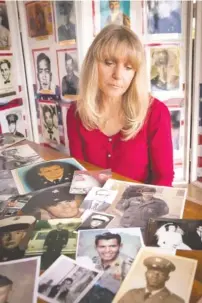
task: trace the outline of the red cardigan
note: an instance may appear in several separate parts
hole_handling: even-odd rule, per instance
[[[69,141],[70,155],[76,158],[104,168],[110,168],[115,172],[132,179],[146,183],[158,185],[171,186],[174,174],[173,169],[173,152],[171,134],[171,120],[168,108],[161,102],[154,98],[141,131],[134,138],[127,141],[122,141],[120,132],[110,137],[107,136],[97,129],[90,131],[84,127],[76,111],[76,105],[73,103],[70,107],[67,114],[67,129]]]

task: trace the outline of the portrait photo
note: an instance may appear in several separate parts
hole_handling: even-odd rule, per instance
[[[28,29],[29,35],[31,38],[51,35],[53,34],[52,13],[51,7],[51,3],[47,1],[31,1],[30,3],[28,2],[25,4],[26,10]]]
[[[24,248],[28,240],[26,236],[29,231],[31,227],[35,222],[36,221],[35,217],[31,216],[12,216],[14,217],[9,217],[1,219],[0,222],[0,262],[2,262],[23,258],[24,256]]]
[[[53,143],[60,144],[59,126],[58,123],[58,115],[57,108],[55,104],[45,103],[39,103],[40,113],[40,118],[42,130],[42,135],[45,142],[50,143],[48,142]]]
[[[9,50],[11,47],[11,42],[10,31],[8,19],[7,7],[5,2],[1,2],[3,3],[0,3],[0,50]]]
[[[139,227],[143,230],[145,229],[149,219],[152,218],[164,217],[177,218],[182,218],[185,204],[187,190],[184,188],[175,188],[159,186],[148,185],[144,184],[145,185],[136,184],[128,182],[109,179],[105,184],[104,188],[108,188],[114,190],[118,190],[118,193],[115,199],[111,205],[107,210],[108,213],[115,215],[114,220],[110,223],[108,227]]]
[[[59,76],[58,74],[60,85],[61,97],[64,99],[69,99],[68,95],[77,95],[78,93],[78,84],[79,80],[78,71],[78,60],[77,53],[76,49],[65,49],[63,50],[58,50],[57,53],[58,66],[59,70],[58,69]]]
[[[27,144],[23,145],[8,148],[4,150],[0,151],[0,170],[12,170],[16,168],[28,165],[34,163],[42,162],[44,160]]]
[[[46,161],[40,163],[29,165],[13,170],[12,171],[13,176],[20,194],[24,194],[33,191],[47,188],[48,187],[66,183],[70,184],[72,180],[74,171],[79,169],[80,170],[85,169],[82,165],[73,158],[69,158],[65,159],[62,159]]]
[[[93,271],[83,266],[78,265],[75,261],[67,257],[62,255],[39,277],[39,281],[38,292],[39,297],[47,302],[56,302],[61,303],[65,302],[72,303],[78,303],[86,293],[97,281],[102,274],[96,271]]]
[[[12,54],[5,54],[7,55],[2,54],[1,56],[0,54],[0,98],[3,97],[11,96],[16,94],[16,84],[14,78],[15,80],[14,74],[15,76],[15,71],[12,58]]]
[[[56,38],[57,42],[63,45],[76,42],[76,20],[75,9],[75,5],[74,1],[56,1],[55,4],[55,14],[57,33]]]
[[[41,256],[41,270],[45,270],[62,254],[67,256],[73,259],[75,259],[76,248],[77,244],[77,234],[75,231],[80,224],[82,220],[75,218],[72,219],[61,219],[39,220],[37,221],[34,229],[25,252],[25,257],[37,256]]]
[[[88,216],[82,223],[78,228],[78,230],[96,229],[102,229],[106,228],[109,223],[114,219],[114,216],[110,215],[106,213],[104,213],[92,211]]]
[[[10,170],[2,170],[0,176],[0,200],[3,201],[7,199],[11,196],[13,195],[17,195],[18,193],[17,187],[13,178],[12,174]]]
[[[137,257],[134,262],[129,273],[124,281],[113,302],[116,303],[132,303],[137,301],[140,302],[146,302],[157,303],[163,297],[167,302],[188,303],[190,296],[194,279],[197,264],[197,260],[177,256],[173,256],[169,254],[159,254],[151,250],[142,248],[139,252]],[[180,282],[180,288],[179,285],[179,280]]]
[[[26,134],[26,126],[24,114],[24,106],[20,107],[13,108],[0,112],[0,116],[2,132],[5,133],[10,133],[11,135],[19,137],[24,138]]]
[[[175,46],[171,47],[164,47],[150,47],[150,75],[151,91],[164,92],[168,92],[177,91],[181,90],[182,83],[180,77],[181,70],[180,63],[181,58],[180,53],[180,48]]]
[[[192,250],[202,250],[202,220],[180,219],[182,220],[176,219],[171,219],[163,218],[161,219],[151,219],[148,224],[147,229],[146,244],[149,246],[159,247],[169,249]]]
[[[15,144],[24,140],[26,139],[24,137],[20,137],[12,134],[13,133],[7,132],[6,133],[0,134],[0,151],[1,151]],[[0,125],[1,127],[1,123]]]
[[[53,186],[44,190],[38,191],[34,193],[30,193],[31,196],[28,201],[22,209],[22,213],[27,215],[31,215],[35,216],[38,220],[47,220],[56,218],[60,219],[65,218],[80,218],[84,211],[83,209],[80,209],[80,204],[83,197],[75,195],[69,193],[69,184],[65,183],[65,184]]]
[[[37,303],[37,295],[38,277],[40,273],[39,271],[40,267],[40,260],[37,256],[33,258],[25,259],[21,260],[6,262],[0,264],[0,285],[1,303],[9,303],[24,302]]]
[[[112,177],[112,174],[111,169],[108,169],[104,170],[84,171],[75,171],[74,174],[70,189],[70,193],[81,194],[86,194],[94,187],[102,187],[108,179]]]

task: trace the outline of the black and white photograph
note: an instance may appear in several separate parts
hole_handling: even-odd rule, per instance
[[[93,187],[88,193],[81,205],[81,208],[86,209],[84,210],[88,209],[96,211],[106,211],[115,199],[116,196],[118,192],[115,190],[111,190],[103,188],[97,187]]]
[[[6,133],[0,134],[0,151],[1,151],[11,146],[24,140],[26,139],[24,137],[20,137],[12,134],[13,133],[7,132]]]
[[[40,276],[39,280],[38,293],[39,297],[43,299],[47,302],[55,302],[61,303],[65,302],[72,303],[78,303],[87,292],[96,284],[102,273],[95,270],[94,271],[87,268],[79,265],[73,260],[67,257],[62,255]]]
[[[21,195],[17,194],[19,195],[13,195],[8,198],[4,201],[2,201],[2,205],[4,205],[3,209],[2,210],[2,216],[4,217],[18,215],[18,214],[20,211],[22,209],[32,196],[33,195]]]
[[[58,116],[57,109],[56,105],[48,103],[39,103],[40,111],[40,118],[42,130],[42,134],[43,138],[47,143],[50,142],[60,144],[59,128],[58,121]]]
[[[24,256],[25,248],[27,241],[28,243],[27,234],[29,233],[30,229],[35,222],[37,220],[32,216],[12,216],[14,217],[9,217],[1,219],[0,222],[0,262],[2,262],[23,258]]]
[[[102,229],[106,228],[109,223],[114,219],[114,216],[110,215],[106,213],[104,213],[92,211],[88,216],[82,223],[79,227],[78,230],[98,229]]]
[[[1,202],[6,200],[13,195],[18,195],[18,191],[14,180],[12,174],[10,170],[2,170],[0,176],[0,200]]]
[[[164,248],[169,249],[192,250],[202,250],[202,220],[182,219],[174,219],[176,220],[169,219],[160,219],[150,220],[147,227],[146,238],[146,245],[151,246]]]
[[[107,229],[89,230],[79,231],[78,237],[76,261],[80,264],[84,264],[94,270],[104,271],[103,275],[97,284],[103,289],[103,292],[107,291],[111,294],[112,298],[118,290],[122,282],[126,276],[139,250],[143,246],[143,242],[141,232],[139,228],[130,228],[128,229]],[[96,292],[96,287],[94,287],[93,292]]]
[[[56,38],[57,36],[57,42],[58,42],[63,45],[76,42],[76,24],[75,5],[74,1],[56,1],[55,4],[55,14],[57,33]]]
[[[0,57],[0,98],[3,97],[11,96],[16,94],[16,90],[15,85],[16,85],[14,81],[15,77],[14,78],[15,71],[13,66],[12,55],[7,54],[5,55],[2,54]]]
[[[7,262],[0,264],[0,292],[1,296],[0,297],[1,303],[11,303],[22,302],[37,303],[37,295],[38,277],[40,273],[40,258],[36,257],[32,258],[20,260]]]
[[[132,303],[136,302],[140,303],[147,302],[156,303],[162,301],[162,297],[164,302],[189,303],[189,301],[197,265],[197,261],[193,259],[170,255],[162,254],[142,248],[139,252],[128,274],[116,296],[113,303]]]
[[[61,95],[63,99],[69,99],[68,95],[74,95],[78,94],[78,84],[79,80],[78,73],[78,60],[77,53],[76,49],[65,49],[63,50],[58,50],[57,53],[58,65],[59,71],[58,69],[61,94]]]
[[[171,121],[172,140],[173,144],[173,149],[177,151],[181,150],[180,149],[180,135],[181,117],[181,110],[179,109],[170,109]]]
[[[28,243],[27,248],[25,252],[25,256],[41,256],[41,270],[45,270],[62,254],[67,256],[75,260],[76,249],[77,245],[77,234],[75,231],[80,224],[82,219],[76,218],[71,219],[58,219],[42,220],[38,220],[35,225],[31,238]]]
[[[104,188],[114,190],[118,190],[118,193],[114,201],[111,205],[107,210],[107,212],[115,216],[114,220],[109,224],[108,228],[117,227],[139,227],[143,230],[145,229],[149,219],[151,218],[166,217],[175,218],[177,219],[182,218],[185,204],[187,190],[186,188],[168,187],[148,185],[137,184],[130,182],[121,181],[110,179],[105,183]]]
[[[0,3],[0,50],[9,50],[11,47],[11,42],[10,31],[8,19],[8,16],[6,3]]]
[[[43,160],[29,145],[25,144],[26,145],[22,145],[8,148],[2,151],[0,151],[0,170],[12,170],[16,168],[20,167],[34,163],[42,162]]]
[[[70,156],[69,143],[69,139],[67,133],[67,125],[66,121],[67,117],[67,113],[71,105],[71,103],[63,103],[61,106],[62,120],[64,135],[65,149],[65,153],[69,156]]]
[[[24,117],[24,107],[15,107],[17,108],[13,108],[6,110],[2,111],[0,114],[1,124],[2,132],[5,133],[9,132],[10,133],[15,136],[19,137],[24,138],[26,134],[26,125],[23,115]]]

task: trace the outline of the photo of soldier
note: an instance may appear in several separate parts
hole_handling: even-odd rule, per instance
[[[75,18],[75,14],[74,3],[73,1],[57,1],[56,4],[56,22],[58,26],[58,41],[61,42],[65,41],[74,40],[76,39],[76,27],[74,22]]]
[[[17,130],[17,125],[19,118],[17,114],[13,113],[11,114],[6,115],[6,119],[8,124],[8,128],[9,130],[12,135],[20,137],[24,137],[24,135],[20,132]]]
[[[70,54],[72,53],[65,53],[64,59],[65,63],[66,74],[62,79],[62,96],[69,95],[76,95],[78,92],[78,85],[79,79],[77,75],[75,74],[78,72],[77,68],[77,64],[76,59]]]
[[[106,228],[107,225],[113,220],[114,216],[105,213],[93,212],[92,212],[83,223],[79,226],[78,230],[95,229],[102,229]]]
[[[45,105],[41,103],[40,105],[41,111],[41,118],[42,130],[42,134],[45,140],[48,141],[56,141],[56,143],[60,144],[59,133],[58,123],[58,119],[57,110],[55,105],[45,104]]]

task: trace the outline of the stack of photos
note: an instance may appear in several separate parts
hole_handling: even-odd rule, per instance
[[[11,133],[3,133],[5,134],[0,134],[0,150],[3,150],[10,146],[11,146],[24,140],[25,140],[25,138],[17,136],[18,135],[14,135]]]
[[[102,187],[108,179],[112,177],[112,173],[110,168],[105,170],[83,171],[75,171],[74,174],[71,185],[70,189],[70,193],[77,194],[86,194],[94,187]]]
[[[18,191],[15,183],[11,173],[9,170],[2,170],[0,174],[0,217],[6,206],[6,200],[10,197],[14,195],[18,195]]]
[[[44,299],[47,302],[57,302],[61,303],[65,302],[72,303],[76,303],[80,302],[87,292],[96,284],[102,273],[95,270],[91,270],[83,266],[78,265],[75,261],[69,258],[64,256],[60,256],[55,262],[52,266],[51,266],[40,276],[39,281],[38,293],[40,298]]]

